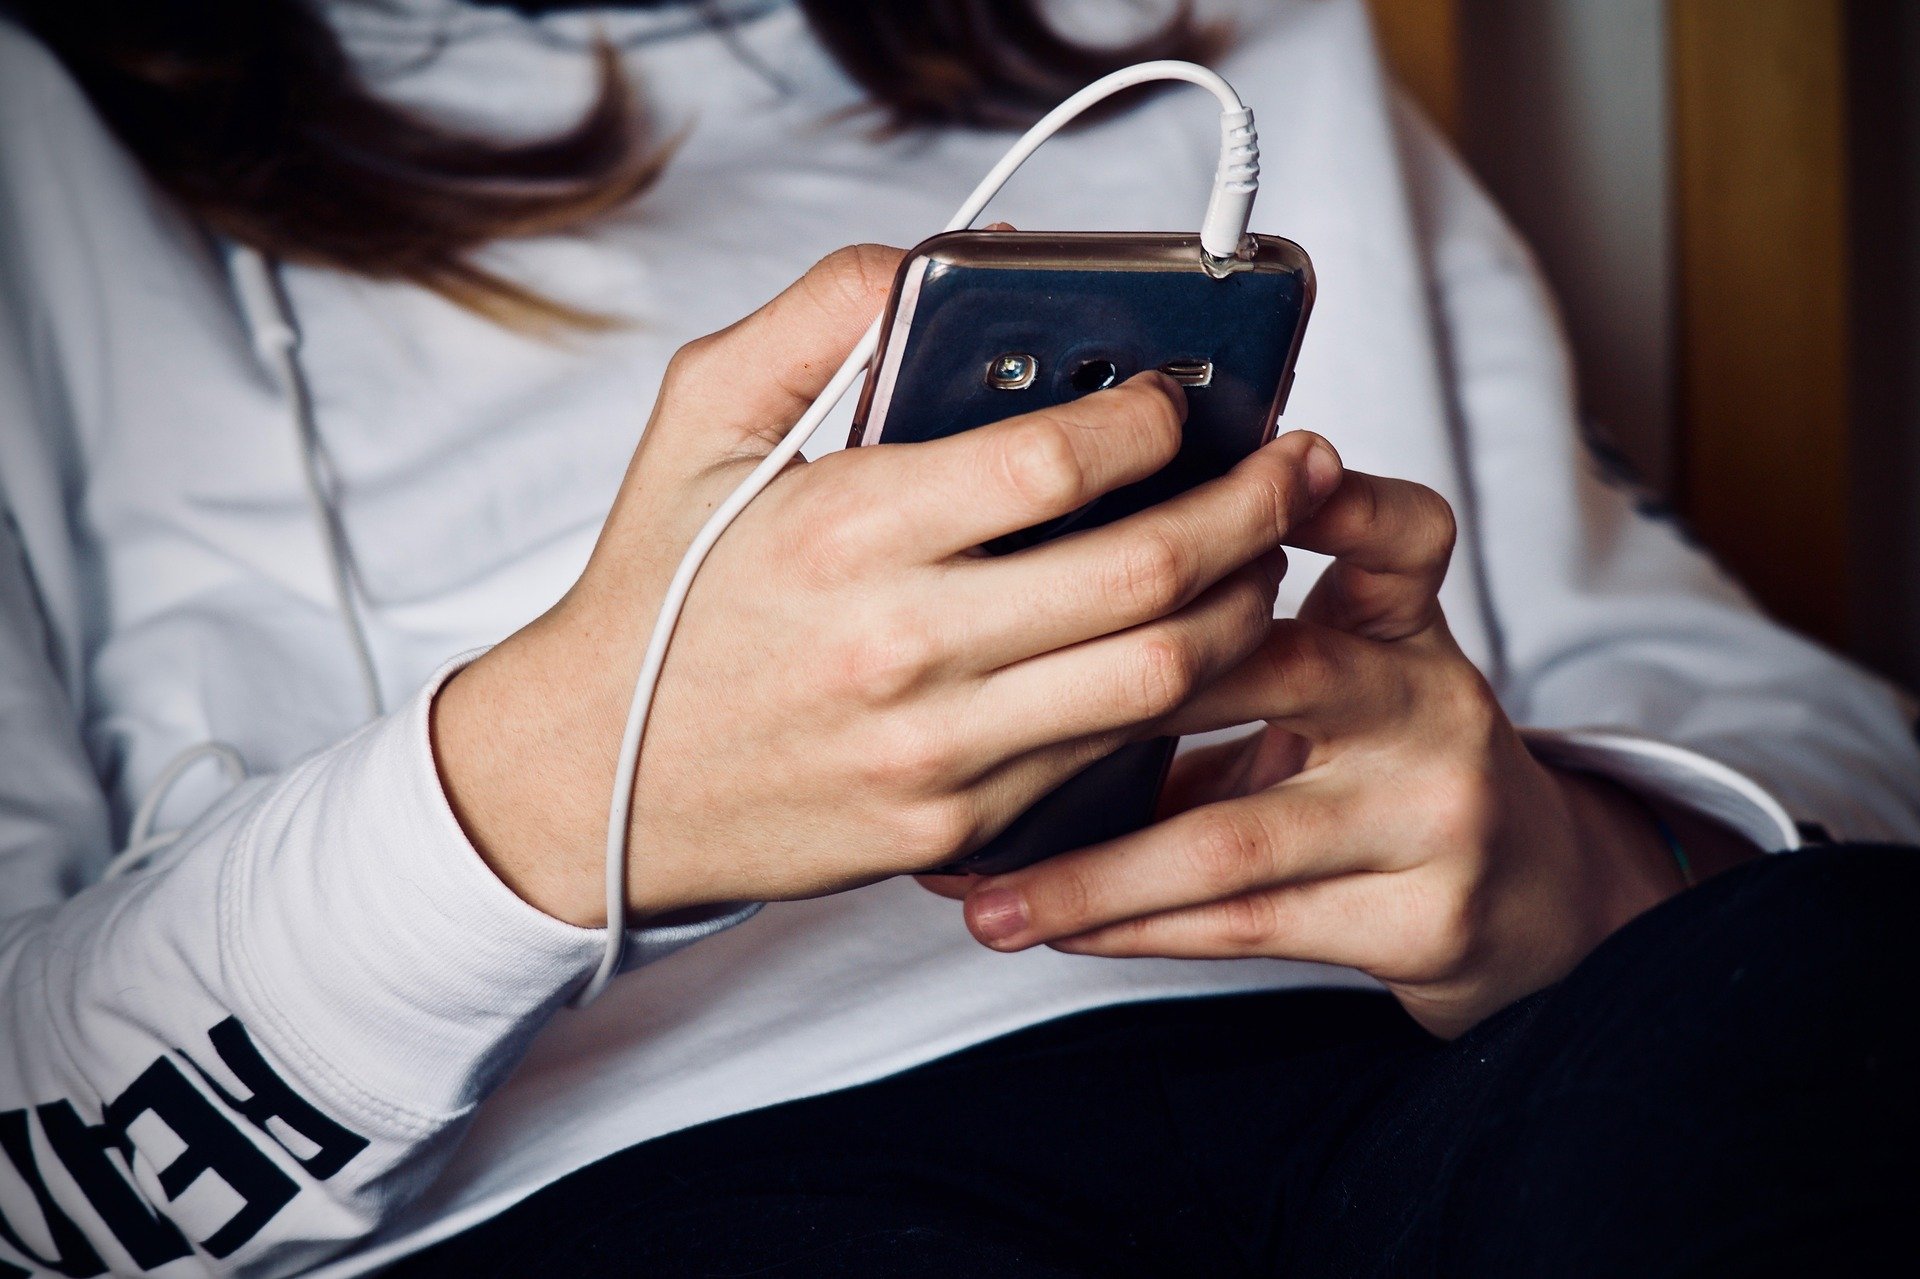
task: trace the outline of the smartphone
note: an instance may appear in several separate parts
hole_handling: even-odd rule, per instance
[[[998,539],[984,549],[1001,555],[1124,517],[1220,475],[1275,436],[1316,289],[1310,260],[1299,246],[1278,237],[1249,236],[1239,257],[1224,269],[1207,267],[1196,235],[1172,233],[968,231],[938,235],[914,248],[898,272],[848,445],[928,441],[1067,402],[1156,367],[1186,386],[1188,410],[1180,452],[1161,472],[1103,496],[1063,518]],[[1177,739],[1161,738],[1121,747],[1045,795],[992,841],[942,870],[954,873],[996,874],[1138,829],[1151,822]]]

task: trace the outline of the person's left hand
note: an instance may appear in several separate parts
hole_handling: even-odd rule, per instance
[[[946,896],[965,896],[967,924],[981,942],[1004,952],[1045,944],[1066,952],[1103,956],[1278,957],[1358,967],[1383,982],[1427,1029],[1448,1036],[1561,977],[1621,923],[1682,888],[1678,871],[1645,809],[1608,783],[1547,768],[1528,751],[1488,684],[1451,637],[1437,598],[1456,532],[1447,501],[1422,485],[1349,471],[1317,515],[1288,533],[1286,543],[1335,557],[1296,618],[1275,621],[1263,649],[1193,702],[1167,730],[1191,733],[1265,720],[1258,734],[1181,756],[1169,780],[1160,822],[1140,832],[1003,875],[975,880],[928,876],[921,882]]]

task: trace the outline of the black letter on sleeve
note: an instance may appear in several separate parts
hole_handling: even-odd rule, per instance
[[[35,1108],[47,1141],[103,1221],[137,1264],[149,1270],[190,1254],[190,1245],[175,1225],[155,1211],[121,1173],[108,1154],[115,1149],[130,1160],[133,1148],[124,1130],[109,1124],[88,1126],[69,1102],[60,1101]]]
[[[297,1185],[262,1151],[253,1145],[169,1060],[161,1059],[148,1068],[106,1111],[106,1123],[125,1131],[140,1114],[151,1112],[179,1137],[186,1149],[159,1173],[160,1185],[172,1202],[204,1173],[211,1171],[244,1200],[244,1206],[202,1245],[213,1257],[224,1258],[249,1240],[297,1194]]]
[[[295,1092],[262,1056],[239,1021],[231,1017],[209,1030],[209,1039],[229,1071],[250,1090],[250,1096],[241,1100],[229,1094],[198,1063],[190,1063],[220,1100],[286,1149],[286,1143],[268,1127],[268,1120],[276,1117],[315,1146],[314,1153],[302,1159],[297,1151],[287,1148],[303,1169],[319,1181],[332,1177],[369,1144],[368,1140],[348,1130]]]
[[[45,1221],[47,1229],[58,1255],[53,1259],[47,1259],[30,1250],[4,1216],[0,1214],[0,1237],[27,1259],[58,1274],[78,1279],[105,1274],[105,1265],[82,1232],[55,1202],[43,1179],[33,1155],[27,1116],[24,1110],[0,1112],[0,1145],[28,1186]],[[0,1273],[23,1273],[9,1268]]]

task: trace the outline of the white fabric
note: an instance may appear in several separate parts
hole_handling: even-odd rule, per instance
[[[591,235],[497,247],[488,260],[556,296],[633,318],[615,334],[541,344],[499,330],[417,290],[295,268],[287,277],[381,679],[399,712],[362,729],[353,667],[302,488],[289,407],[251,353],[220,253],[150,191],[49,56],[0,26],[0,599],[0,1139],[0,1220],[0,1277],[61,1245],[35,1185],[112,1268],[141,1271],[73,1164],[110,1168],[197,1247],[162,1273],[355,1273],[485,1217],[592,1158],[697,1121],[876,1077],[1043,1018],[1118,1000],[1360,979],[1352,973],[1277,962],[1185,963],[989,953],[968,940],[955,909],[904,881],[640,940],[649,963],[587,1012],[555,1011],[599,943],[519,903],[479,863],[441,798],[425,734],[426,701],[448,657],[496,640],[550,605],[582,566],[672,349],[741,315],[843,241],[913,242],[941,220],[1008,141],[1002,134],[872,140],[868,121],[835,114],[859,99],[785,6],[737,3],[739,50],[673,12],[524,18],[435,0],[339,9],[353,52],[394,98],[504,133],[561,125],[589,93],[587,42],[602,16],[669,128],[691,128],[658,190]],[[1716,813],[1771,849],[1796,841],[1782,814],[1855,838],[1920,838],[1920,756],[1893,690],[1765,622],[1708,562],[1597,477],[1577,440],[1563,346],[1528,258],[1456,162],[1385,90],[1360,0],[1299,0],[1248,7],[1242,42],[1222,66],[1262,120],[1266,178],[1255,227],[1295,237],[1314,255],[1322,285],[1288,419],[1328,434],[1352,465],[1428,482],[1456,503],[1466,534],[1443,598],[1461,640],[1544,750]],[[1173,94],[1052,144],[994,211],[1023,227],[1191,227],[1204,200],[1217,114],[1204,96]],[[142,791],[178,750],[212,738],[237,745],[257,778],[228,796],[210,764],[188,774],[159,815],[186,834],[144,871],[91,887]],[[133,1154],[94,1165],[52,1144],[63,1112],[125,1128]],[[209,1131],[242,1136],[212,1169],[186,1179]],[[229,1224],[244,1203],[286,1199],[249,1233]],[[1295,606],[1312,574],[1299,564],[1281,603]]]

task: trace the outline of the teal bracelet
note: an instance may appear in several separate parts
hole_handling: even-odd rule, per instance
[[[1693,887],[1696,882],[1694,870],[1689,856],[1670,823],[1657,807],[1636,792],[1630,791],[1652,821],[1680,873],[1685,887]]]

